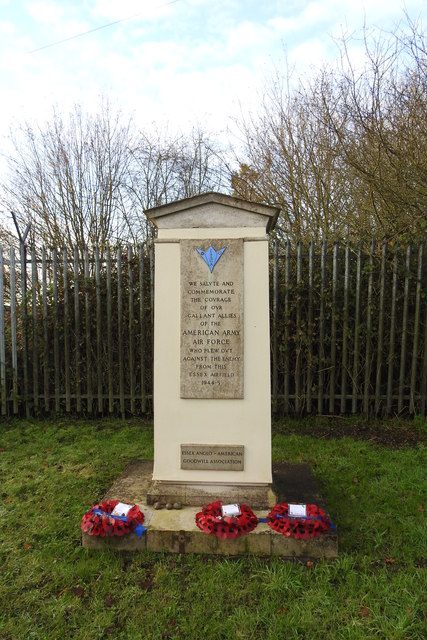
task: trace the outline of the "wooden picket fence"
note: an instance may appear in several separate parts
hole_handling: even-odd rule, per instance
[[[271,322],[272,410],[276,416],[309,414],[426,415],[427,385],[427,268],[423,244],[404,246],[372,243],[367,250],[361,247],[295,244],[276,240],[271,243]],[[153,247],[145,244],[135,247],[113,247],[102,250],[27,249],[0,251],[0,414],[29,416],[65,413],[80,415],[119,415],[152,414],[154,264]]]

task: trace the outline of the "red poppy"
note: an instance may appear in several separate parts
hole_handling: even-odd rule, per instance
[[[240,505],[241,514],[234,517],[222,516],[221,501],[217,501],[202,508],[202,511],[196,514],[196,524],[205,534],[213,534],[221,539],[232,539],[250,532],[256,527],[258,522],[257,518],[249,507],[244,504]]]
[[[110,515],[120,500],[107,500],[93,506],[88,512],[84,514],[81,525],[82,531],[90,535],[103,537],[110,536],[121,536],[134,531],[136,527],[144,522],[144,515],[137,505],[133,505],[127,514],[126,520],[119,519]]]
[[[331,528],[331,524],[323,510],[315,504],[306,504],[306,517],[293,517],[289,516],[289,512],[288,503],[276,504],[267,517],[267,523],[274,531],[278,532],[287,537],[293,537],[299,539],[306,539],[319,536]]]

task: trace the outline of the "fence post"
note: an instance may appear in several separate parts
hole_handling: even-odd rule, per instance
[[[123,311],[122,288],[122,255],[121,248],[119,245],[117,256],[117,285],[118,307],[118,347],[119,369],[119,383],[120,405],[120,411],[123,419],[125,415],[124,380],[123,351]]]
[[[64,355],[65,377],[65,393],[66,411],[68,414],[71,410],[71,402],[70,371],[70,337],[69,330],[70,326],[69,317],[69,300],[68,277],[68,257],[66,247],[63,250],[63,271],[64,303]]]
[[[58,308],[58,303],[57,260],[57,252],[55,248],[52,251],[53,281],[54,318],[54,369],[55,391],[55,410],[58,414],[60,410],[60,381],[59,358],[59,334],[58,329],[59,325]]]
[[[10,250],[10,284],[11,306],[11,348],[12,370],[12,388],[13,410],[14,415],[18,413],[18,369],[17,346],[17,329],[16,306],[16,275],[15,252],[13,246]]]
[[[325,323],[325,284],[326,262],[326,241],[323,239],[321,249],[321,261],[320,274],[321,278],[320,301],[319,326],[319,356],[318,379],[318,414],[323,414],[324,389],[324,372],[325,362],[324,345]]]
[[[369,393],[371,381],[371,364],[372,342],[372,306],[373,284],[374,261],[375,241],[372,241],[370,249],[369,262],[368,288],[367,307],[366,334],[365,368],[363,403],[363,412],[366,419],[369,415]]]
[[[333,249],[333,259],[332,282],[331,322],[331,352],[330,381],[329,404],[329,412],[332,416],[335,412],[335,385],[336,363],[336,315],[336,298],[338,274],[338,243],[335,241]]]
[[[103,414],[102,371],[102,345],[101,341],[102,321],[101,316],[102,312],[101,305],[101,293],[100,270],[100,257],[99,248],[98,245],[95,249],[95,271],[96,293],[96,333],[97,355],[97,399],[98,413]]]
[[[139,308],[140,330],[140,377],[141,399],[141,410],[144,414],[146,410],[145,379],[145,359],[144,355],[145,335],[145,315],[144,292],[144,256],[143,245],[140,243],[139,250]]]
[[[130,411],[133,416],[135,413],[135,383],[134,360],[134,301],[132,261],[133,255],[132,248],[129,244],[127,253],[128,265],[128,304],[129,318],[128,322],[129,342],[129,371],[130,393]]]
[[[404,390],[407,344],[408,313],[409,305],[410,268],[411,264],[412,246],[410,242],[407,247],[406,255],[405,272],[404,297],[404,303],[402,321],[402,335],[400,361],[399,381],[398,402],[398,412],[401,413],[403,409],[403,402]]]
[[[393,375],[395,352],[396,317],[397,288],[398,280],[398,248],[396,244],[394,247],[393,268],[392,293],[392,302],[390,318],[390,335],[388,359],[387,390],[386,411],[387,415],[390,415],[392,410],[393,392]]]
[[[381,260],[380,283],[379,313],[378,322],[377,353],[376,383],[375,388],[375,415],[377,416],[379,412],[380,406],[381,379],[383,346],[384,324],[384,306],[385,284],[385,270],[386,250],[387,246],[385,242],[382,245]]]
[[[310,415],[312,411],[312,406],[313,366],[313,290],[314,268],[314,242],[310,240],[309,249],[309,263],[308,286],[308,308],[307,331],[307,392],[306,390],[307,396],[307,411]]]
[[[21,317],[22,339],[22,355],[23,377],[23,398],[25,405],[26,418],[30,418],[29,392],[28,375],[28,337],[27,314],[27,267],[26,248],[25,244],[21,242],[20,251],[21,273]]]
[[[414,325],[414,332],[412,356],[411,368],[410,391],[410,398],[409,409],[410,413],[415,414],[416,412],[415,396],[417,367],[418,349],[419,342],[420,320],[421,296],[422,275],[423,269],[423,258],[424,244],[421,242],[419,246],[418,257],[418,263],[416,289],[416,299]]]
[[[349,315],[349,291],[350,269],[350,248],[347,243],[345,250],[345,261],[344,284],[343,317],[343,330],[342,347],[341,370],[341,397],[340,410],[341,414],[346,414],[347,398],[347,377],[348,355],[348,337]]]
[[[277,324],[278,304],[278,240],[276,237],[273,242],[273,289],[272,312],[272,395],[272,409],[273,415],[277,415],[278,401],[278,328]]]
[[[80,302],[79,295],[80,297],[79,284],[79,251],[77,245],[74,248],[74,316],[75,338],[75,375],[76,379],[75,383],[76,405],[77,413],[81,413],[81,369],[80,336],[81,325],[80,314]]]
[[[32,314],[33,342],[32,346],[33,350],[33,404],[35,413],[38,414],[39,394],[39,387],[38,370],[39,366],[38,349],[38,323],[37,284],[37,269],[35,249],[33,246],[31,252],[32,278]]]
[[[361,286],[361,272],[362,250],[361,244],[359,246],[357,254],[356,275],[356,289],[355,293],[356,297],[355,304],[355,314],[354,337],[353,371],[352,375],[353,379],[352,392],[352,413],[357,414],[358,386],[359,365],[360,333],[360,308]]]
[[[43,316],[43,338],[44,342],[43,349],[43,381],[44,403],[44,408],[45,412],[49,412],[50,406],[49,381],[49,354],[48,343],[49,345],[48,336],[48,316],[47,293],[47,265],[46,250],[43,246],[42,253],[42,294]]]
[[[150,290],[151,312],[151,332],[152,352],[154,355],[154,314],[155,294],[155,290],[154,286],[155,282],[155,275],[154,270],[155,266],[154,251],[154,244],[152,238],[152,242],[149,248],[150,272]]]
[[[290,319],[289,298],[290,272],[290,243],[287,239],[285,246],[285,287],[284,310],[284,324],[285,322],[284,331],[284,409],[285,415],[289,415],[289,393],[290,375],[289,352],[290,341],[289,328]]]
[[[85,333],[86,355],[86,382],[87,404],[87,411],[91,414],[93,411],[93,402],[92,379],[92,357],[91,348],[90,307],[90,299],[89,288],[90,274],[88,250],[86,246],[84,253],[85,287]]]
[[[2,416],[6,416],[7,412],[6,389],[6,366],[5,343],[5,307],[4,284],[4,260],[2,248],[0,246],[0,381],[1,413]]]
[[[110,414],[114,412],[113,393],[113,357],[112,334],[112,305],[111,272],[111,253],[109,245],[106,249],[106,264],[107,284],[106,282],[107,290],[107,341],[108,363],[108,409]]]
[[[301,308],[301,293],[302,271],[302,243],[300,240],[297,245],[297,267],[296,282],[297,286],[296,309],[296,337],[295,344],[296,348],[295,369],[295,414],[299,416],[303,406],[302,399],[301,371],[302,349],[302,340],[301,317],[302,313]]]

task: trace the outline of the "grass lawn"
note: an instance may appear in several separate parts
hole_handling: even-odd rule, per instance
[[[273,461],[309,462],[338,530],[340,544],[338,561],[309,564],[252,558],[232,559],[161,554],[115,554],[111,552],[91,552],[81,548],[80,524],[83,513],[102,496],[130,459],[153,457],[152,424],[136,420],[71,421],[65,417],[54,421],[11,421],[0,424],[1,516],[0,639],[5,640],[32,639],[94,639],[99,638],[152,639],[173,638],[218,640],[223,639],[424,639],[426,630],[425,589],[425,488],[426,450],[418,432],[426,427],[423,420],[408,425],[388,423],[385,430],[408,428],[418,436],[400,444],[392,437],[389,444],[375,437],[355,438],[358,429],[350,430],[350,436],[338,430],[306,429],[308,423],[283,422],[274,427]]]

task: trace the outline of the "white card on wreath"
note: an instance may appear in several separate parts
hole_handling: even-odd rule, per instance
[[[307,509],[306,504],[289,504],[288,507],[288,515],[291,517],[307,517]]]
[[[119,502],[114,508],[112,512],[112,515],[117,516],[127,516],[128,512],[129,512],[133,505],[130,505],[125,503]]]
[[[230,504],[228,505],[222,505],[222,516],[225,517],[235,517],[241,515],[240,505],[236,504]]]

